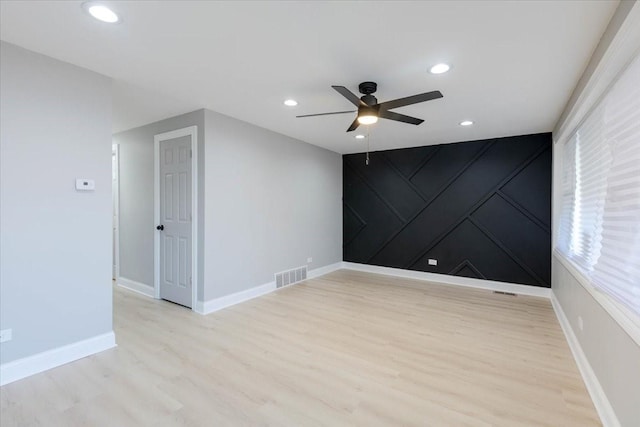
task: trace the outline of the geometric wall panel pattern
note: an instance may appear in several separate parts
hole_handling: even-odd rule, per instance
[[[551,193],[552,145],[549,133],[395,150],[371,152],[369,165],[365,165],[365,153],[343,155],[343,260],[351,262],[546,287],[550,287],[551,265]],[[438,266],[429,266],[428,259],[437,259]]]

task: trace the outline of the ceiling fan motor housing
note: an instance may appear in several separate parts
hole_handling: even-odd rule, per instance
[[[369,95],[375,93],[377,89],[377,83],[368,81],[370,82],[363,82],[359,84],[359,92],[365,95]]]
[[[374,82],[362,82],[359,86],[359,91],[364,95],[360,99],[363,103],[367,105],[372,107],[378,104],[377,98],[371,94],[376,92],[377,88],[377,84]]]
[[[377,99],[375,96],[368,94],[366,95],[365,95],[360,98],[362,102],[369,106],[375,106],[378,102],[377,103]]]

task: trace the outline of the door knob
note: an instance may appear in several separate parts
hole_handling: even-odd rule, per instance
[[[158,225],[156,228],[156,229],[161,231],[164,230],[164,225]]]

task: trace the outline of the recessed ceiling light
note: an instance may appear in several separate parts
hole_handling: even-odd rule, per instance
[[[359,134],[354,137],[357,139],[364,139],[365,137],[365,135]]]
[[[287,106],[297,106],[298,104],[298,102],[292,99],[288,99],[284,101],[284,104]]]
[[[116,23],[120,21],[119,16],[107,6],[103,4],[92,2],[87,2],[82,5],[85,10],[94,18],[103,22],[110,23]]]
[[[450,68],[449,64],[441,63],[435,65],[430,68],[430,73],[435,74],[440,74],[448,72]]]
[[[469,120],[467,120],[460,122],[459,125],[464,126],[468,126],[473,125],[474,122]]]

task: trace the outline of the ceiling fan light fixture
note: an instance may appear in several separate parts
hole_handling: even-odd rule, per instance
[[[365,137],[365,135],[359,134],[354,137],[357,139],[364,139]]]
[[[370,113],[366,113],[368,114],[358,116],[358,122],[363,125],[368,125],[376,123],[378,121],[378,117],[377,116]]]
[[[370,125],[376,123],[378,120],[378,109],[367,105],[360,105],[358,111],[357,122],[362,125]]]
[[[450,66],[444,63],[440,63],[435,65],[430,68],[430,73],[433,74],[441,74],[445,73],[450,70]]]

